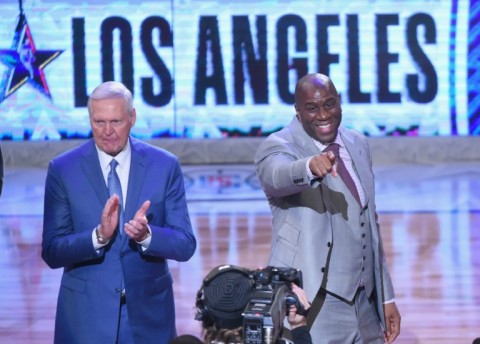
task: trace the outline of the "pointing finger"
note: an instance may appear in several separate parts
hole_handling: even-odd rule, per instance
[[[147,212],[149,207],[151,203],[148,199],[147,201],[144,202],[140,208],[136,213],[134,218],[146,218],[146,212]]]

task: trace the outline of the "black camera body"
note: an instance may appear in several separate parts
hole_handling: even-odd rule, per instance
[[[243,335],[245,344],[274,344],[281,336],[283,328],[283,322],[291,305],[295,305],[299,309],[303,308],[298,299],[291,289],[291,282],[302,288],[303,281],[301,271],[293,268],[288,268],[268,266],[268,267],[251,271],[249,276],[253,284],[254,292],[243,313]]]

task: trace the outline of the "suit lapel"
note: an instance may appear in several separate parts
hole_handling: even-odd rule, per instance
[[[146,174],[146,155],[142,146],[138,140],[132,138],[130,139],[131,147],[131,160],[127,195],[125,209],[125,220],[127,221],[133,218],[136,212],[140,207],[144,200],[140,199],[142,189]]]
[[[313,140],[310,136],[306,133],[297,117],[294,117],[290,124],[290,128],[293,140],[297,145],[301,147],[300,152],[304,157],[308,157],[316,155],[320,153]]]
[[[358,142],[357,137],[353,135],[343,128],[340,128],[340,134],[347,150],[352,158],[353,164],[361,183],[366,195],[367,199],[371,196],[369,192],[374,186],[374,182],[371,177],[370,168],[368,164],[370,159],[367,159],[368,153],[366,150],[366,146],[360,142]]]
[[[83,169],[84,173],[96,194],[100,203],[104,205],[109,196],[108,194],[108,190],[103,177],[98,156],[93,139],[84,145],[81,155],[82,158],[81,163],[81,168]]]

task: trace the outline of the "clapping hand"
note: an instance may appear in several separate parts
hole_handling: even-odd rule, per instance
[[[125,224],[125,231],[128,236],[138,242],[145,240],[150,234],[148,227],[148,221],[146,215],[150,205],[150,200],[145,201],[137,212],[132,220]]]

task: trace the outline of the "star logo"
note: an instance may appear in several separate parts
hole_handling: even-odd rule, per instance
[[[10,96],[22,86],[27,83],[39,91],[51,100],[51,94],[43,71],[45,67],[63,53],[63,50],[37,50],[28,24],[25,16],[22,11],[19,16],[19,20],[16,27],[13,41],[10,49],[0,49],[0,62],[7,66],[7,70],[0,84],[0,103]]]

